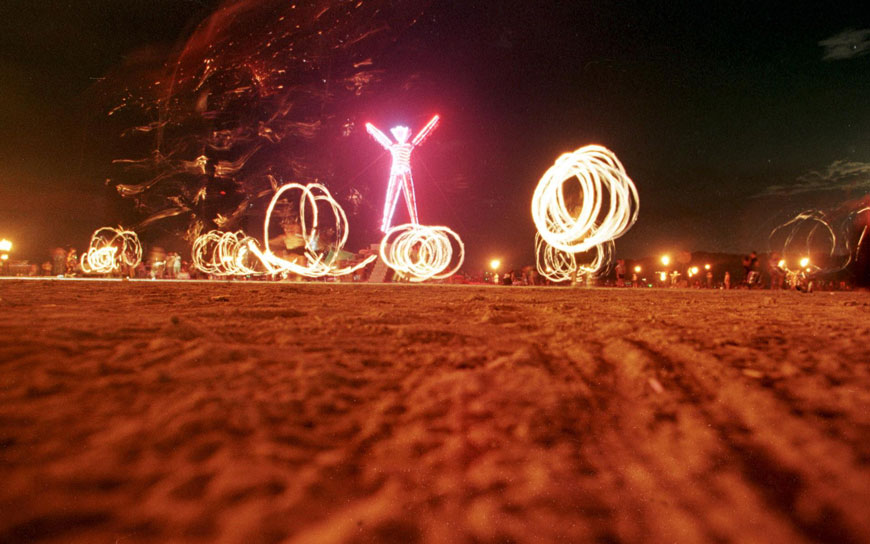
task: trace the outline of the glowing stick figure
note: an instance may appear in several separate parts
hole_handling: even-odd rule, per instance
[[[410,133],[410,128],[403,126],[398,126],[390,129],[397,143],[393,143],[386,135],[370,123],[366,123],[366,131],[392,155],[392,163],[381,228],[383,233],[389,230],[398,200],[400,191],[403,191],[410,218],[410,223],[419,224],[415,196],[410,164],[410,158],[412,150],[423,142],[426,137],[433,131],[439,120],[439,116],[435,115],[419,132],[410,143],[407,143]]]

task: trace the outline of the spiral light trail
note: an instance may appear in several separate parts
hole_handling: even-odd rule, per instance
[[[353,266],[340,268],[335,265],[348,237],[348,222],[345,212],[324,185],[315,183],[304,185],[297,183],[290,183],[279,188],[269,204],[264,222],[264,248],[262,251],[253,240],[248,240],[248,247],[259,259],[270,273],[288,272],[307,277],[340,276],[350,274],[364,267],[376,259],[378,255],[372,255]],[[301,265],[275,255],[269,246],[269,228],[273,211],[280,197],[289,190],[300,190],[301,194],[298,214],[304,246],[305,265]],[[320,206],[328,206],[334,220],[333,244],[323,244],[318,234],[327,229],[322,227],[320,219]]]
[[[451,276],[458,271],[464,260],[464,245],[458,234],[445,226],[429,226],[410,223],[389,228],[380,245],[380,256],[386,265],[413,282],[420,282],[432,279],[443,279]],[[458,249],[458,254],[454,260],[454,242]],[[456,260],[455,266],[449,266]]]
[[[142,254],[142,248],[138,236],[134,231],[129,231],[121,228],[103,227],[94,232],[91,238],[88,250],[81,255],[80,264],[83,272],[87,274],[109,274],[120,270],[122,265],[133,269],[141,262]]]
[[[586,251],[604,242],[613,240],[623,235],[637,220],[639,201],[636,187],[615,155],[609,150],[599,145],[589,145],[559,157],[555,163],[541,178],[533,196],[531,209],[536,228],[546,243],[560,250],[571,253]],[[573,212],[566,198],[565,184],[574,179],[579,185],[580,201]]]
[[[614,245],[612,241],[602,243],[583,253],[590,255],[592,259],[587,263],[582,262],[580,253],[571,253],[563,251],[547,244],[540,235],[536,233],[536,266],[539,274],[553,282],[575,281],[580,274],[585,275],[597,276],[606,272],[610,267]]]
[[[228,232],[214,230],[197,237],[192,246],[191,252],[192,262],[196,268],[208,274],[219,276],[240,276],[264,273],[254,268],[257,257],[249,248],[249,244],[256,244],[255,240],[242,231]]]
[[[772,230],[769,239],[771,250],[779,252],[782,258],[780,268],[789,273],[804,271],[823,273],[829,273],[845,269],[857,255],[861,248],[868,228],[864,226],[854,245],[851,234],[860,215],[870,212],[870,207],[864,207],[847,214],[827,213],[821,210],[806,210]],[[807,259],[811,263],[807,266],[801,264],[802,259]]]
[[[531,208],[532,216],[538,232],[536,236],[536,265],[539,273],[553,282],[574,281],[580,275],[598,276],[606,272],[611,265],[615,239],[621,236],[636,222],[639,208],[639,199],[636,187],[615,155],[609,150],[599,145],[589,145],[559,157],[555,163],[541,178],[534,192]],[[573,191],[566,192],[566,183],[578,182],[579,195],[572,200]]]
[[[790,220],[775,228],[770,235],[771,245],[778,245],[773,242],[784,234],[784,238],[781,247],[776,247],[782,257],[780,267],[788,274],[799,272],[808,266],[801,264],[802,259],[808,259],[813,252],[813,270],[819,270],[817,264],[822,259],[832,258],[838,245],[838,237],[834,228],[829,221],[824,212],[817,210],[809,210],[800,213]]]

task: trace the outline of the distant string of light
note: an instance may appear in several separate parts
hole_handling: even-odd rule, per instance
[[[228,232],[213,230],[201,235],[195,239],[191,249],[192,266],[205,273],[217,276],[242,276],[264,273],[254,268],[256,256],[251,250],[249,244],[256,244],[255,240],[242,231]]]
[[[420,282],[432,279],[443,279],[451,276],[457,272],[464,261],[464,244],[457,233],[444,226],[429,226],[410,223],[389,228],[380,245],[380,256],[386,265],[413,282]],[[454,244],[459,250],[454,259]]]
[[[82,271],[87,274],[109,274],[120,270],[121,266],[126,266],[134,269],[142,260],[142,248],[138,236],[134,231],[129,231],[121,228],[103,227],[93,233],[87,251],[82,254],[80,264]]]
[[[619,238],[636,222],[639,208],[639,199],[636,187],[615,155],[609,150],[599,145],[589,145],[559,157],[540,179],[533,195],[531,209],[534,222],[538,231],[546,243],[558,249],[571,253],[586,251],[604,242]],[[579,184],[580,200],[577,211],[570,210],[566,201],[565,184],[574,179]]]
[[[355,265],[341,268],[336,264],[348,238],[348,222],[345,212],[324,185],[315,183],[304,185],[297,183],[292,183],[279,187],[268,206],[264,222],[264,249],[261,250],[253,240],[248,240],[248,247],[261,261],[270,274],[287,272],[307,277],[340,276],[350,274],[364,267],[376,259],[378,255],[371,255]],[[301,236],[304,243],[304,265],[282,258],[274,254],[269,245],[269,229],[274,208],[282,195],[289,190],[300,190],[298,219],[301,229]],[[326,206],[334,219],[333,244],[321,244],[319,234],[326,229],[321,226],[320,211],[321,206]]]

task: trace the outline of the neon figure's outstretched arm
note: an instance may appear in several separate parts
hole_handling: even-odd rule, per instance
[[[440,117],[436,114],[418,133],[412,140],[411,145],[415,147],[422,143],[427,136],[435,129],[439,121]]]
[[[366,129],[369,134],[380,144],[386,149],[389,150],[393,144],[391,140],[382,132],[370,123],[366,123]]]

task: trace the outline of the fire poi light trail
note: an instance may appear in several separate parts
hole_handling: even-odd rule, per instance
[[[264,221],[264,250],[261,250],[253,240],[249,241],[248,247],[260,260],[270,273],[288,272],[307,277],[340,276],[350,274],[364,267],[376,259],[378,255],[370,255],[357,265],[341,268],[336,267],[336,261],[347,240],[348,234],[348,221],[344,211],[325,186],[315,183],[304,185],[297,183],[290,183],[279,188],[269,204]],[[273,211],[282,194],[291,190],[301,190],[298,216],[301,229],[301,236],[304,242],[304,257],[307,262],[304,266],[282,258],[274,254],[269,245],[269,228]],[[333,243],[323,244],[319,235],[328,233],[321,223],[319,207],[326,205],[334,218],[334,225],[331,235]]]
[[[597,276],[605,273],[612,261],[614,243],[610,241],[598,245],[583,253],[591,255],[591,261],[585,264],[581,259],[583,254],[566,252],[549,245],[543,239],[540,234],[536,234],[536,268],[541,275],[554,282],[575,281],[579,275],[586,275]]]
[[[428,226],[416,224],[403,224],[389,229],[380,244],[380,257],[389,267],[413,282],[420,282],[432,279],[444,279],[456,273],[464,262],[464,246],[458,234],[445,226]],[[459,250],[455,266],[449,267],[454,260],[453,243],[455,243]]]
[[[85,274],[109,274],[120,270],[122,265],[133,269],[141,262],[142,254],[142,248],[137,234],[133,231],[125,230],[121,228],[104,227],[95,231],[91,238],[88,250],[81,255],[80,266]]]
[[[191,256],[193,265],[198,269],[208,274],[219,276],[239,276],[263,273],[261,269],[259,272],[255,267],[260,261],[257,256],[250,248],[250,244],[256,245],[256,240],[242,231],[230,232],[224,232],[215,230],[199,236],[192,245]]]
[[[552,281],[575,280],[580,273],[594,276],[602,273],[610,266],[613,249],[613,240],[625,234],[636,221],[639,209],[639,199],[636,187],[615,155],[609,150],[599,145],[590,145],[560,156],[539,182],[532,198],[532,216],[538,231],[536,238],[536,263],[539,273]],[[566,195],[565,184],[573,179],[579,183],[579,194],[569,211],[569,199]],[[576,254],[595,252],[588,264],[583,264]]]
[[[827,212],[820,210],[805,210],[788,221],[774,228],[769,236],[770,249],[779,253],[782,258],[780,268],[788,274],[806,272],[808,267],[801,263],[802,259],[809,259],[811,273],[830,273],[845,269],[852,261],[861,247],[868,228],[863,227],[857,238],[857,243],[853,243],[855,225],[860,215],[870,212],[870,207],[864,207],[845,214],[841,211]]]
[[[415,195],[410,163],[410,159],[413,149],[422,143],[438,124],[439,116],[435,115],[419,132],[410,143],[406,143],[410,135],[410,128],[403,126],[396,126],[390,130],[396,140],[395,144],[382,132],[370,123],[366,123],[366,130],[375,140],[391,153],[392,161],[381,227],[381,231],[385,233],[389,230],[401,190],[404,195],[411,223],[418,224],[418,219]]]
[[[572,253],[588,250],[601,243],[619,238],[636,222],[639,208],[639,199],[636,187],[615,155],[609,150],[599,145],[589,145],[570,153],[563,154],[543,176],[537,186],[532,199],[532,216],[538,231],[544,240],[553,247]],[[580,192],[579,211],[572,213],[566,200],[565,184],[572,179],[578,181]],[[608,204],[604,209],[605,200]]]

